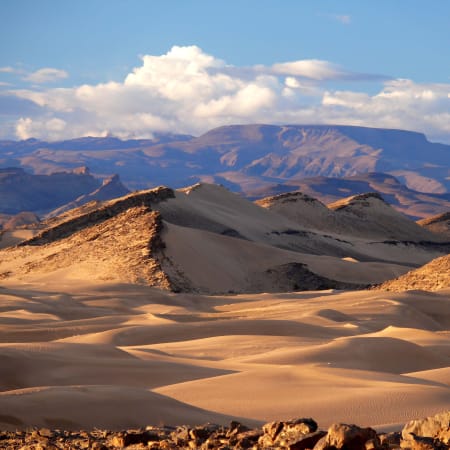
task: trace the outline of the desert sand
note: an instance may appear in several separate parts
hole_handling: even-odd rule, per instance
[[[422,417],[447,409],[450,403],[450,289],[437,292],[333,291],[203,296],[195,294],[172,293],[154,288],[132,284],[62,282],[46,280],[45,284],[4,282],[0,292],[0,351],[2,362],[0,369],[0,429],[12,429],[33,426],[76,428],[120,428],[164,424],[228,423],[234,417],[249,425],[295,417],[314,417],[322,428],[334,422],[344,422],[392,429],[413,418]]]
[[[198,185],[177,192],[164,187],[131,195],[105,203],[93,202],[48,221],[32,239],[0,251],[0,429],[26,428],[31,426],[70,429],[119,429],[166,424],[229,423],[233,418],[249,426],[297,417],[313,417],[323,429],[336,421],[387,429],[400,429],[407,420],[429,416],[450,408],[450,289],[446,251],[448,243],[395,213],[376,196],[351,198],[329,213],[321,206],[314,221],[301,224],[298,205],[294,216],[261,207],[214,185]],[[379,283],[401,276],[393,290],[361,290],[360,285]],[[354,235],[348,225],[357,219],[367,225]],[[406,291],[410,277],[418,281],[414,291]],[[319,229],[323,213],[330,217],[327,227]],[[434,259],[424,270],[409,272]],[[421,279],[432,280],[433,286],[418,283]],[[406,240],[398,239],[403,226]],[[425,276],[430,269],[438,278]]]

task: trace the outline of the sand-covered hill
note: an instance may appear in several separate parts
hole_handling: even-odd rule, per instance
[[[318,200],[300,192],[292,192],[257,200],[257,204],[286,217],[304,227],[348,236],[387,240],[392,239],[402,241],[438,241],[439,237],[425,230],[386,203],[378,193],[369,193],[348,197],[326,206]]]
[[[410,290],[415,290],[436,291],[442,289],[450,288],[450,254],[436,259],[418,269],[410,271],[403,275],[393,280],[389,280],[382,284],[377,288],[381,289],[400,292]]]
[[[450,212],[445,213],[441,214],[435,216],[420,220],[416,223],[428,230],[432,231],[434,233],[439,234],[444,236],[448,239],[450,239]]]
[[[142,283],[176,291],[209,293],[266,292],[336,288],[341,289],[362,287],[394,278],[447,252],[448,245],[426,230],[411,222],[421,233],[413,236],[395,212],[378,199],[370,198],[349,203],[338,211],[330,212],[348,217],[347,224],[360,220],[367,225],[360,230],[356,225],[344,234],[338,234],[335,229],[318,230],[250,202],[220,186],[201,184],[177,191],[164,187],[135,193],[105,202],[94,201],[45,221],[36,235],[14,247],[0,251],[0,273],[3,279],[35,282],[52,278]],[[391,233],[403,226],[405,241]],[[385,217],[383,229],[379,216]]]
[[[338,178],[320,176],[288,180],[281,183],[274,183],[259,187],[254,183],[249,182],[245,192],[248,197],[256,199],[297,191],[319,200],[326,205],[348,197],[373,192],[380,194],[384,200],[400,212],[416,220],[420,218],[427,218],[450,210],[450,196],[449,192],[433,193],[427,192],[426,185],[433,183],[427,178],[423,178],[423,188],[427,193],[421,192],[418,186],[416,190],[407,187],[395,176],[384,173],[371,172]]]

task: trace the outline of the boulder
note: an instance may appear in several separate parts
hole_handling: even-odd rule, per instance
[[[404,427],[402,431],[402,439],[407,442],[404,445],[409,441],[416,441],[418,437],[432,438],[442,444],[449,446],[450,442],[450,410],[424,419],[409,421]]]
[[[355,450],[380,449],[381,447],[380,441],[375,430],[371,428],[361,428],[352,424],[333,424],[329,428],[324,442],[320,444],[322,449],[332,449]],[[315,449],[318,450],[316,445]]]
[[[258,443],[262,448],[279,447],[293,449],[312,448],[318,440],[322,437],[324,433],[320,435],[315,433],[317,430],[317,424],[312,418],[301,418],[288,421],[267,423],[263,427],[263,435],[259,438]],[[312,447],[303,447],[300,443],[303,439],[308,439],[309,445]],[[298,447],[290,447],[298,444]],[[309,444],[314,441],[313,445]]]

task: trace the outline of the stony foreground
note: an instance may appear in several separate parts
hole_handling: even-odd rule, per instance
[[[316,422],[310,418],[297,419],[289,421],[267,423],[260,429],[250,429],[238,422],[233,422],[227,427],[210,424],[194,427],[148,427],[143,429],[120,431],[95,430],[91,431],[68,431],[44,429],[37,429],[14,432],[10,431],[0,432],[0,449],[38,450],[79,449],[105,450],[110,449],[204,449],[242,449],[333,450],[337,449],[350,450],[404,449],[419,450],[450,449],[450,410],[422,420],[415,420],[406,424],[401,432],[378,432],[371,428],[361,428],[356,425],[340,424],[332,424],[327,431],[319,430]]]

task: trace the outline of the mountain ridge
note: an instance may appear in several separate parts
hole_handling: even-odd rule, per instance
[[[198,137],[173,135],[147,140],[120,141],[116,138],[87,138],[49,143],[32,140],[15,142],[11,141],[0,141],[0,167],[11,166],[23,167],[38,173],[48,173],[81,165],[89,166],[95,174],[118,173],[129,187],[141,189],[163,184],[179,187],[201,181],[217,182],[219,178],[230,184],[235,184],[239,192],[246,192],[247,188],[241,178],[254,178],[260,187],[301,177],[322,176],[346,177],[374,171],[394,173],[411,188],[436,193],[450,191],[450,145],[429,142],[423,134],[410,131],[336,125],[254,125],[232,125],[216,128]]]

